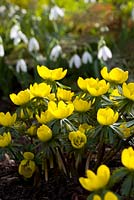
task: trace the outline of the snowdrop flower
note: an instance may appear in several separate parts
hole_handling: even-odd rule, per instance
[[[29,52],[36,51],[40,50],[39,49],[39,44],[36,38],[35,37],[31,37],[33,38],[30,38],[28,45],[28,48]]]
[[[60,17],[64,17],[64,13],[63,9],[59,8],[61,7],[55,6],[53,7],[52,7],[50,11],[49,18],[51,20],[56,20]]]
[[[80,68],[81,64],[81,60],[79,56],[80,55],[74,54],[76,55],[73,55],[69,61],[69,67],[72,68],[73,66],[73,64],[76,68]]]
[[[93,59],[91,54],[87,51],[85,51],[82,56],[82,62],[85,64],[89,63],[87,62],[92,63]]]
[[[51,60],[56,61],[58,57],[59,57],[62,52],[62,49],[60,45],[57,45],[53,47],[50,53],[50,58]]]
[[[4,49],[3,42],[1,36],[0,37],[0,57],[3,57],[5,53],[4,54]]]
[[[28,42],[28,40],[26,36],[20,29],[19,25],[15,24],[11,29],[10,32],[10,38],[13,39],[14,43],[14,45],[18,45],[21,41],[21,40],[25,43],[27,44]]]
[[[6,10],[6,6],[2,5],[1,7],[0,5],[0,14],[3,14]]]
[[[100,59],[101,61],[101,59],[105,61],[107,61],[107,60],[112,58],[112,53],[110,49],[105,45],[101,47],[100,48],[98,52],[98,59]]]
[[[132,8],[131,14],[131,18],[133,22],[134,20],[134,8]]]
[[[20,7],[19,9],[19,6],[15,5],[11,6],[10,4],[8,15],[9,17],[13,17],[13,14],[14,16],[16,12],[19,11]]]
[[[89,3],[90,2],[91,3],[95,3],[97,1],[95,0],[84,0],[85,3]]]
[[[19,74],[22,70],[22,72],[27,72],[27,67],[26,63],[24,59],[19,59],[17,62],[16,66],[16,70]]]

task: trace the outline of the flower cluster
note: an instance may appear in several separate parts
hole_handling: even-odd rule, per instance
[[[16,113],[6,113],[0,112],[0,152],[7,152],[17,162],[19,174],[27,178],[37,175],[37,171],[45,174],[45,179],[48,180],[48,176],[49,168],[59,167],[67,175],[74,175],[75,171],[77,172],[77,168],[81,165],[81,173],[86,169],[87,178],[82,177],[79,179],[82,186],[90,192],[94,200],[99,199],[119,199],[116,195],[110,191],[114,182],[119,180],[121,170],[123,181],[132,181],[134,165],[134,152],[132,147],[125,149],[126,145],[134,146],[133,142],[134,122],[133,116],[134,104],[134,97],[133,82],[126,82],[128,79],[128,71],[124,71],[119,68],[109,70],[104,66],[101,71],[102,79],[92,77],[84,79],[81,77],[78,78],[77,83],[78,88],[77,92],[72,91],[71,88],[59,83],[67,74],[67,70],[62,68],[50,69],[45,66],[37,66],[37,72],[42,80],[42,82],[36,82],[32,84],[27,88],[17,93],[10,94],[10,99],[16,106]],[[110,176],[110,170],[106,164],[110,162],[116,154],[122,150],[121,161],[124,166]],[[129,190],[121,191],[122,195],[133,195],[133,186]],[[88,170],[91,161],[92,170]],[[98,167],[97,174],[93,173]]]

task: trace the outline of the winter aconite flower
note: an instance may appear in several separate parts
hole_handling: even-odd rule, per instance
[[[31,125],[33,126],[29,126],[31,127],[27,129],[27,131],[28,135],[33,136],[35,136],[37,133],[37,129],[36,125]]]
[[[49,69],[45,66],[37,66],[37,69],[39,76],[43,78],[44,79],[53,81],[62,79],[66,76],[67,70],[63,70],[63,68],[59,68],[51,70]]]
[[[122,151],[121,158],[122,164],[127,168],[131,170],[134,170],[134,151],[132,147],[128,147],[130,148],[127,148]]]
[[[107,67],[103,67],[102,71],[101,69],[101,74],[104,79],[110,82],[113,82],[117,84],[121,84],[127,80],[128,78],[128,71],[123,71],[122,69],[118,68],[113,68],[108,74],[108,70]]]
[[[76,97],[73,102],[74,108],[76,111],[81,112],[86,112],[90,109],[91,105],[91,101],[89,101],[89,102],[78,97]]]
[[[48,123],[49,122],[54,119],[54,117],[50,112],[49,110],[44,111],[46,112],[41,112],[40,116],[38,115],[36,115],[36,118],[39,123],[44,124]]]
[[[100,108],[97,113],[97,122],[98,120],[99,124],[104,125],[112,125],[113,124],[118,120],[119,114],[118,112],[113,112],[115,111],[108,107],[106,108]]]
[[[19,165],[19,174],[24,176],[26,178],[31,178],[36,169],[36,165],[34,161],[33,162],[34,156],[34,154],[30,152],[26,152],[23,154],[24,158]]]
[[[134,83],[133,82],[126,84],[127,83],[123,83],[122,89],[123,93],[124,96],[129,99],[133,101],[134,101]]]
[[[79,77],[77,81],[77,83],[80,89],[84,90],[88,90],[87,89],[88,82],[90,82],[90,78],[83,79],[82,77]]]
[[[41,82],[43,83],[38,83],[40,84],[36,83],[32,84],[34,85],[30,85],[30,92],[33,96],[34,97],[46,97],[50,94],[51,90],[51,89],[50,85],[46,85],[48,84]]]
[[[72,103],[69,103],[67,104],[62,101],[59,101],[57,105],[56,102],[52,101],[51,100],[48,104],[48,108],[49,112],[53,115],[55,119],[62,119],[66,118],[72,114],[74,110],[74,107]]]
[[[115,104],[117,104],[116,99],[116,97],[120,97],[121,95],[118,90],[117,88],[115,89],[113,89],[110,94],[109,97],[110,100],[115,101]]]
[[[6,132],[8,133],[2,133],[4,134],[0,135],[0,147],[3,148],[7,146],[11,143],[11,136],[10,132]]]
[[[100,165],[97,170],[97,174],[96,175],[93,171],[89,170],[86,171],[87,178],[81,177],[79,179],[80,182],[83,187],[84,188],[89,191],[94,191],[102,188],[106,186],[110,178],[110,172],[109,168],[105,165]]]
[[[46,125],[41,125],[37,130],[37,135],[40,141],[45,142],[49,141],[52,137],[52,132],[50,128]]]
[[[125,138],[129,137],[131,133],[131,128],[129,127],[127,127],[127,123],[125,122],[123,122],[119,127],[119,129],[122,133]]]
[[[71,100],[74,95],[74,92],[69,91],[71,90],[66,90],[62,88],[58,88],[57,91],[57,96],[58,100],[68,101],[72,101]]]
[[[74,54],[76,55],[73,55],[69,61],[69,66],[71,69],[74,65],[76,68],[80,68],[81,64],[81,60],[78,54]]]
[[[5,126],[10,126],[14,125],[14,124],[16,120],[17,115],[15,112],[12,116],[8,111],[6,114],[2,112],[0,112],[0,125]]]
[[[104,198],[102,198],[98,195],[96,193],[93,197],[93,200],[118,200],[118,198],[113,192],[109,191],[105,193]]]
[[[88,80],[87,85],[87,89],[89,93],[93,96],[99,96],[104,94],[108,92],[107,91],[109,90],[109,83],[105,83],[107,82],[104,80],[99,80],[98,78],[94,79],[95,78],[91,78],[89,79]]]
[[[30,93],[28,89],[27,89],[23,91],[21,91],[17,94],[14,93],[10,94],[10,98],[12,102],[16,105],[22,105],[28,102],[29,100],[30,102]]]
[[[107,60],[112,58],[112,53],[110,49],[105,45],[101,47],[98,52],[98,59],[103,59],[101,60],[107,61]]]
[[[86,143],[87,142],[87,138],[85,134],[83,134],[85,133],[79,130],[75,131],[73,131],[69,133],[69,140],[70,140],[73,147],[78,149],[83,147]]]

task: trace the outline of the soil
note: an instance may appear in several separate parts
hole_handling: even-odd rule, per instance
[[[44,180],[44,176],[41,177],[40,184],[39,184],[35,186],[33,180],[25,180],[21,177],[19,176],[17,167],[14,163],[10,162],[10,163],[5,160],[1,162],[0,163],[0,200],[86,200],[87,196],[86,192],[81,186],[78,181],[79,180],[75,177],[71,178],[66,177],[63,173],[57,172],[59,173],[56,173],[52,171],[48,181],[47,182]]]

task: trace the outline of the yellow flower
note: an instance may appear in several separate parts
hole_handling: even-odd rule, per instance
[[[79,179],[80,183],[86,190],[90,191],[94,191],[102,188],[106,186],[110,178],[110,172],[109,168],[105,165],[100,165],[97,170],[97,174],[96,175],[93,171],[89,170],[86,171],[87,178],[81,177]]]
[[[26,160],[30,160],[34,159],[34,154],[31,152],[25,152],[24,151],[23,156]]]
[[[123,93],[124,96],[129,99],[133,101],[134,101],[134,83],[127,83],[129,84],[123,83],[122,89]]]
[[[8,111],[5,115],[3,112],[0,112],[0,124],[3,126],[10,126],[14,125],[14,124],[16,120],[17,115],[15,112],[12,116]]]
[[[114,112],[111,108],[107,107],[108,108],[100,108],[97,113],[97,121],[102,125],[111,125],[115,123],[118,119],[119,115],[118,112]]]
[[[63,72],[63,68],[59,68],[51,70],[49,69],[45,66],[37,66],[37,69],[39,76],[43,78],[44,79],[51,80],[52,81],[59,80],[64,78],[67,72],[67,70],[64,70]]]
[[[118,200],[118,198],[113,192],[109,191],[107,192],[106,192],[103,199],[98,195],[94,195],[93,198],[93,200],[104,200],[102,199],[107,200]]]
[[[52,137],[52,133],[51,129],[47,126],[45,125],[41,125],[37,130],[37,135],[40,141],[45,142],[49,141]]]
[[[121,131],[125,138],[129,137],[131,133],[131,128],[128,128],[126,122],[123,122],[119,127],[120,131]]]
[[[10,132],[6,132],[8,133],[3,133],[3,135],[0,135],[0,147],[4,147],[3,148],[7,146],[11,143],[11,136]]]
[[[49,112],[53,115],[55,119],[62,119],[66,118],[72,114],[74,110],[74,107],[72,103],[67,104],[62,101],[60,101],[59,100],[58,105],[53,101],[50,101],[48,104],[48,108]]]
[[[127,148],[129,149],[125,149],[122,151],[121,158],[122,164],[127,168],[131,170],[134,170],[134,151],[132,147]]]
[[[29,126],[31,127],[27,129],[27,133],[31,136],[35,136],[37,133],[37,129],[36,125],[31,125],[33,126]]]
[[[27,89],[23,91],[20,91],[17,95],[13,93],[11,95],[10,93],[10,98],[12,102],[16,105],[21,105],[27,103],[29,100],[30,102],[30,94],[28,89]]]
[[[32,85],[30,85],[30,92],[33,96],[34,97],[46,97],[50,94],[51,90],[51,89],[50,85],[48,85],[45,83],[38,83],[40,84],[34,83],[32,87]]]
[[[71,101],[72,97],[74,96],[74,92],[68,91],[70,90],[66,90],[62,88],[58,88],[57,92],[57,96],[58,100],[69,101]]]
[[[88,102],[88,101],[80,99],[79,97],[76,97],[74,101],[73,100],[74,109],[79,112],[86,112],[90,109],[91,105],[91,101]]]
[[[82,132],[85,132],[87,129],[87,131],[93,128],[93,126],[91,125],[86,124],[88,123],[82,123],[84,124],[80,124],[78,129]]]
[[[87,86],[89,80],[90,81],[89,77],[88,79],[87,77],[85,80],[81,77],[79,77],[77,81],[77,83],[80,89],[85,90],[87,90]]]
[[[119,93],[118,89],[113,89],[115,90],[111,90],[113,91],[111,92],[109,97],[111,101],[112,99],[113,101],[117,99],[115,98],[121,96]]]
[[[40,116],[38,115],[36,115],[36,118],[39,123],[44,124],[48,123],[49,122],[54,119],[54,117],[50,112],[49,110],[44,111],[46,112],[41,112]]]
[[[85,134],[83,133],[85,132],[82,132],[79,130],[75,131],[73,131],[69,133],[69,140],[70,140],[73,147],[78,149],[83,147],[86,143],[87,142],[87,138]]]
[[[118,68],[113,68],[108,74],[107,67],[103,67],[102,71],[101,69],[101,74],[104,79],[110,82],[113,82],[117,84],[121,84],[127,80],[128,78],[128,71],[123,71],[122,69]]]
[[[104,80],[99,80],[98,78],[94,79],[95,78],[90,78],[87,84],[87,89],[89,93],[93,96],[99,96],[104,94],[108,92],[107,91],[109,90],[109,83],[105,83],[107,82]]]
[[[23,154],[24,158],[21,162],[19,166],[19,174],[24,176],[26,178],[31,178],[36,169],[36,166],[34,161],[31,160],[34,158],[34,154],[30,152],[26,152]]]
[[[102,200],[102,198],[98,195],[96,194],[93,196],[93,200]]]

